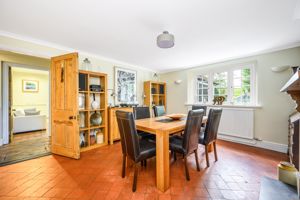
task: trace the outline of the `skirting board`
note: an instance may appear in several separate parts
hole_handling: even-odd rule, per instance
[[[3,144],[3,141],[1,137],[0,139],[0,146],[4,145]]]
[[[240,138],[231,136],[223,135],[220,132],[218,135],[218,139],[233,142],[243,144],[256,147],[262,148],[279,152],[283,153],[287,153],[288,149],[288,145],[282,144],[266,141],[258,141],[251,139]]]

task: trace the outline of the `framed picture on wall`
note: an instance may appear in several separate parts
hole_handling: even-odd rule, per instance
[[[137,75],[136,71],[122,68],[116,67],[115,68],[115,94],[116,94],[115,98],[115,102],[116,104],[127,103],[135,103],[136,101],[136,89],[137,79]]]
[[[22,80],[22,91],[25,92],[38,92],[39,90],[39,82],[36,80]]]

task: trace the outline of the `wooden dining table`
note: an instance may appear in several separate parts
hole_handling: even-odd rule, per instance
[[[169,135],[180,132],[184,130],[186,122],[186,118],[179,120],[170,120],[170,118],[164,116],[162,117],[150,118],[144,119],[140,119],[135,121],[137,130],[144,131],[156,135],[156,185],[159,190],[163,192],[167,190],[170,186],[170,172],[169,149]],[[202,122],[202,123],[206,123],[208,117],[204,116]]]

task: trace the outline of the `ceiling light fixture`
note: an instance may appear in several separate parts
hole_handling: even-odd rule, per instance
[[[161,48],[170,48],[174,46],[174,35],[170,34],[168,31],[164,31],[163,33],[157,36],[157,46]]]

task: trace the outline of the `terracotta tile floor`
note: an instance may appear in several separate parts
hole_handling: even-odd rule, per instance
[[[219,162],[213,162],[213,152],[210,156],[211,160],[211,167],[207,169],[202,146],[199,150],[199,155],[201,163],[201,171],[197,172],[193,154],[188,159],[191,178],[189,182],[185,180],[183,164],[181,159],[171,163],[171,186],[169,190],[164,193],[159,192],[155,186],[155,159],[149,160],[146,168],[140,168],[138,179],[137,191],[133,194],[131,191],[133,175],[133,171],[129,166],[126,178],[121,179],[121,148],[120,143],[83,153],[80,160],[74,160],[58,156],[48,156],[4,167],[0,167],[0,199],[19,200],[70,200],[75,199],[79,200],[114,199],[147,199],[151,200],[182,199],[186,200],[193,199],[197,199],[201,200],[208,199],[258,199],[260,184],[260,177],[265,176],[276,178],[276,165],[281,160],[286,160],[286,155],[274,152],[222,141],[218,141]]]

